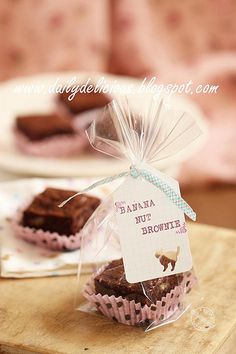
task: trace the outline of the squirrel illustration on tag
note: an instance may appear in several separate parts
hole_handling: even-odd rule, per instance
[[[162,249],[156,251],[155,256],[159,261],[163,267],[163,272],[165,272],[170,264],[171,264],[171,271],[174,271],[176,263],[177,262],[180,251],[180,247],[178,245],[176,251],[166,251]]]

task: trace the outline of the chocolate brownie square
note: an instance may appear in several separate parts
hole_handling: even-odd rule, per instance
[[[76,114],[81,113],[88,110],[96,108],[101,108],[108,104],[111,100],[108,96],[102,93],[91,91],[93,92],[87,93],[88,92],[83,93],[77,92],[72,100],[69,100],[69,97],[73,94],[70,89],[70,91],[68,92],[64,92],[59,94],[58,97],[59,102],[60,102],[65,105],[68,110],[73,114]]]
[[[51,188],[47,188],[45,191],[35,196],[32,202],[23,213],[22,225],[37,229],[41,229],[45,231],[56,232],[61,235],[74,235],[82,229],[86,222],[100,203],[101,199],[84,194],[75,197],[62,208],[57,207],[59,204],[77,193],[73,191]]]
[[[101,273],[96,276],[94,280],[95,284],[95,290],[96,294],[100,293],[100,294],[109,296],[113,295],[117,297],[121,296],[129,300],[133,300],[137,303],[141,303],[141,305],[150,305],[160,300],[168,293],[183,281],[183,274],[172,275],[165,277],[154,279],[140,283],[129,283],[126,281],[124,267],[123,263],[123,259],[118,259],[120,260],[115,260],[109,263]],[[145,289],[146,295],[144,293],[143,289]]]
[[[52,136],[66,134],[66,135],[71,134],[69,135],[75,134],[70,118],[66,116],[55,114],[46,114],[44,115],[34,115],[20,116],[16,118],[16,126],[17,130],[24,134],[29,140],[34,141],[42,140]]]
[[[105,109],[104,111],[99,113],[98,119],[96,122],[96,133],[99,137],[104,138],[109,140],[118,141],[118,137],[115,125],[113,120],[111,116],[109,111]]]
[[[116,119],[112,119],[110,111],[105,109],[104,111],[100,113],[99,118],[96,122],[96,134],[101,137],[106,139],[115,141],[119,141],[119,136],[118,138],[117,130],[121,132],[122,136],[123,135],[119,120],[115,118]],[[140,118],[132,113],[129,117],[129,125],[127,122],[127,126],[128,126],[130,130],[132,130],[136,131],[139,136],[141,135],[142,131],[141,122]],[[128,117],[128,112],[127,115]]]

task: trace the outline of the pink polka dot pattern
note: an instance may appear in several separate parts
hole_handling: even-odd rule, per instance
[[[66,0],[54,1],[46,0],[42,1],[28,0],[19,0],[15,1],[3,0],[0,3],[0,47],[1,51],[0,62],[0,80],[20,76],[42,72],[66,70],[85,70],[106,71],[108,64],[108,49],[110,45],[109,0],[86,1],[82,0]],[[91,55],[91,43],[98,43],[99,48],[103,48],[103,50],[95,50]]]
[[[235,81],[236,71],[236,0],[230,0],[128,0],[62,0],[58,1],[46,0],[0,0],[0,80],[42,72],[69,70],[78,70],[107,71],[117,74],[133,76],[157,76],[160,82],[170,83],[187,82],[191,79],[196,84],[218,83],[220,89],[218,95],[192,95],[212,122],[227,121],[235,121],[236,101],[236,85]],[[228,160],[232,160],[236,146],[231,148],[232,155]]]
[[[46,71],[74,70],[110,71],[120,74],[136,76],[142,76],[152,73],[158,73],[161,79],[166,79],[170,72],[175,81],[178,72],[182,73],[184,66],[192,66],[204,56],[224,51],[233,51],[236,47],[236,38],[234,34],[236,29],[235,13],[236,9],[236,2],[228,0],[218,0],[214,2],[210,0],[183,0],[178,2],[171,0],[112,0],[99,0],[95,1],[75,0],[45,1],[21,0],[14,1],[2,0],[0,4],[0,40],[1,46],[0,69],[0,80],[16,76]]]

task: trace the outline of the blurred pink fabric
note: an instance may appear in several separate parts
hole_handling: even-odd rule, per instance
[[[0,46],[1,50],[0,61],[0,79],[6,79],[12,77],[31,74],[39,72],[67,70],[95,70],[106,71],[108,67],[109,54],[110,48],[110,21],[109,0],[99,0],[95,1],[79,0],[62,0],[58,1],[46,0],[0,0]]]
[[[236,33],[236,0],[184,0],[180,1],[170,0],[98,0],[94,1],[78,0],[62,0],[58,1],[46,0],[0,0],[0,80],[41,72],[67,70],[109,71],[118,74],[143,77],[149,75],[157,75],[160,82],[186,82],[190,79],[196,84],[216,84],[221,87],[216,95],[197,95],[191,96],[201,107],[209,120],[210,131],[207,143],[193,158],[182,166],[179,177],[184,185],[226,181],[232,183],[236,183]]]

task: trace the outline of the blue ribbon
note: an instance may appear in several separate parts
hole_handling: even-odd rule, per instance
[[[181,196],[174,191],[172,187],[163,180],[162,179],[146,170],[142,169],[138,169],[132,165],[130,173],[133,178],[136,178],[140,176],[144,178],[144,179],[152,184],[162,191],[170,200],[173,203],[185,213],[191,220],[196,221],[196,214],[193,210]]]
[[[140,176],[150,183],[154,185],[166,195],[170,201],[183,211],[191,220],[196,221],[196,214],[193,210],[185,201],[181,196],[174,191],[172,187],[159,177],[156,175],[151,173],[147,170],[143,169],[139,169],[132,165],[129,172],[123,172],[119,174],[102,179],[93,184],[69,198],[65,201],[60,204],[59,207],[63,207],[65,204],[78,195],[82,194],[91,190],[97,187],[111,182],[117,179],[130,175],[134,178],[138,178]]]

